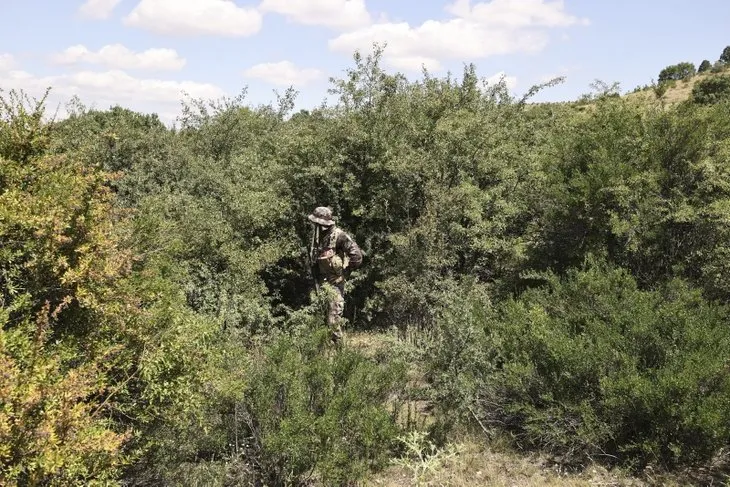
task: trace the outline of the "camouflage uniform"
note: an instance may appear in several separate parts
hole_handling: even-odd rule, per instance
[[[342,337],[342,324],[345,301],[344,296],[345,277],[350,271],[359,267],[362,262],[362,252],[351,236],[336,226],[330,209],[325,207],[318,207],[307,219],[319,226],[318,239],[314,243],[313,253],[315,277],[327,295],[329,306],[327,317],[327,324],[332,332],[333,342],[339,342]]]

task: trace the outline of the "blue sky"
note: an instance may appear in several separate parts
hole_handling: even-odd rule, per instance
[[[569,100],[591,91],[590,85],[596,78],[610,84],[618,82],[623,92],[652,82],[664,66],[681,62],[716,61],[725,46],[730,44],[730,2],[723,0],[669,1],[521,0],[187,0],[0,0],[0,85],[1,89],[22,88],[36,97],[48,86],[52,87],[51,107],[61,106],[75,94],[85,103],[102,109],[117,103],[136,110],[157,113],[168,122],[178,114],[183,90],[194,97],[211,98],[236,95],[246,87],[248,103],[256,105],[275,100],[274,90],[282,92],[291,84],[298,91],[297,108],[310,108],[325,99],[329,76],[342,76],[357,48],[367,54],[373,41],[387,42],[384,63],[389,71],[399,71],[416,80],[424,64],[436,77],[451,72],[460,77],[464,64],[474,62],[481,77],[494,80],[503,74],[516,96],[525,92],[534,84],[560,74],[567,78],[563,84],[543,91],[536,100]]]

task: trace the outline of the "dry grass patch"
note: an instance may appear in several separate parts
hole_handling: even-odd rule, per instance
[[[395,461],[393,466],[372,479],[364,485],[371,487],[417,486],[422,487],[455,487],[478,486],[511,487],[570,487],[589,486],[634,487],[662,486],[673,487],[708,484],[693,484],[685,480],[650,475],[647,471],[646,479],[642,480],[620,471],[610,471],[600,465],[590,465],[578,472],[570,472],[543,456],[512,453],[499,451],[483,445],[475,441],[468,441],[440,451],[429,452],[427,447],[419,459],[417,455]]]
[[[345,339],[346,346],[359,352],[370,358],[374,358],[390,350],[396,343],[396,339],[389,334],[380,332],[356,332],[347,332]]]
[[[706,72],[697,74],[685,80],[681,80],[673,82],[667,87],[666,91],[659,99],[668,106],[672,106],[692,98],[692,91],[695,85],[703,80],[725,74],[728,70],[724,70],[719,73]],[[647,88],[642,90],[627,94],[626,98],[648,103],[654,102],[658,100],[657,96],[653,88]]]

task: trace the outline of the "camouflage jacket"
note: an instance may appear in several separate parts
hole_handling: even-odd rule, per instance
[[[315,250],[315,257],[316,261],[315,270],[319,280],[335,283],[340,283],[344,281],[345,274],[354,269],[358,268],[362,263],[363,256],[361,250],[349,234],[337,227],[333,226],[325,234],[320,234],[317,248]]]

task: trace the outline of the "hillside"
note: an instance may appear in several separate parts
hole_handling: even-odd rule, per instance
[[[727,75],[730,71],[730,67],[727,67],[721,71],[715,73],[708,71],[702,73],[698,73],[686,79],[676,81],[668,82],[666,90],[661,97],[657,97],[656,87],[646,87],[626,94],[625,97],[629,99],[651,102],[659,99],[670,106],[690,99],[692,95],[692,91],[696,84],[705,80]]]

